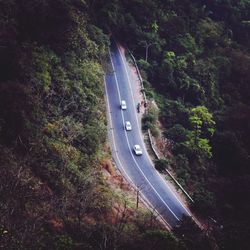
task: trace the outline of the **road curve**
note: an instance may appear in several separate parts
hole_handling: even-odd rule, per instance
[[[131,73],[125,58],[116,44],[112,43],[110,50],[110,61],[112,72],[105,75],[105,86],[109,118],[109,138],[112,150],[112,154],[117,166],[130,181],[139,189],[142,194],[150,203],[170,226],[173,227],[180,221],[183,215],[191,215],[177,196],[158,173],[155,169],[153,164],[146,150],[138,120],[138,115],[136,109],[136,104],[134,100],[131,85],[132,84],[130,75]],[[135,144],[140,144],[144,155],[138,156],[135,155],[132,149]],[[126,131],[124,128],[125,121],[130,121],[132,125],[132,131]],[[121,110],[120,106],[121,100],[125,100],[127,104],[127,110]]]

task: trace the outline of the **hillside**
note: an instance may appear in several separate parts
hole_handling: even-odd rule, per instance
[[[250,233],[248,212],[250,208],[249,192],[250,188],[249,156],[250,148],[249,140],[250,130],[250,84],[249,80],[250,58],[250,4],[249,0],[229,1],[184,0],[165,1],[157,0],[123,1],[99,1],[95,3],[96,9],[102,9],[95,17],[104,29],[110,30],[131,49],[136,57],[143,76],[147,96],[155,100],[160,109],[159,119],[163,127],[163,136],[172,142],[168,149],[168,155],[174,155],[167,159],[161,167],[174,171],[182,185],[191,193],[195,203],[191,205],[195,213],[205,218],[214,218],[218,222],[208,221],[211,234],[215,236],[221,249],[248,249]],[[157,135],[156,114],[152,113],[144,118],[146,128],[150,128]]]
[[[93,19],[89,14],[90,4],[83,1],[43,0],[22,0],[0,1],[0,161],[0,249],[136,249],[140,246],[145,249],[158,245],[158,250],[170,243],[177,250],[182,246],[175,237],[164,229],[156,219],[155,215],[139,202],[138,206],[135,193],[116,171],[112,165],[110,153],[107,143],[107,127],[103,80],[104,74],[108,67],[108,55],[109,37],[95,25]]]

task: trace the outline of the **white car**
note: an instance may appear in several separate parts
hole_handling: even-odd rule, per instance
[[[125,100],[122,100],[121,103],[121,108],[122,110],[126,110],[127,108]]]
[[[132,129],[131,123],[128,121],[126,121],[125,124],[125,128],[127,131],[131,131]]]
[[[138,145],[134,145],[134,151],[136,155],[142,155],[142,151],[140,146]]]

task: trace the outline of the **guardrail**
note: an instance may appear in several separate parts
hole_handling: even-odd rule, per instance
[[[156,149],[155,149],[152,137],[150,130],[150,129],[147,130],[149,138],[150,146],[157,159],[160,159],[160,157]]]
[[[141,87],[142,90],[145,103],[147,103],[147,100],[146,95],[144,89],[143,80],[140,73],[139,69],[137,65],[136,60],[131,51],[127,48],[128,51],[131,57],[136,68],[137,73],[140,81]],[[170,172],[166,169],[166,171],[171,178],[182,191],[193,204],[194,202],[194,201],[184,188],[181,185]],[[151,147],[157,159],[160,159],[160,157],[157,151],[154,147],[151,133],[149,129],[148,128],[148,133],[150,144]]]
[[[167,173],[172,179],[175,183],[183,192],[189,199],[192,202],[194,202],[190,195],[187,192],[175,178],[169,171],[170,170],[165,169],[165,170]],[[149,129],[148,130],[149,138],[151,147],[157,159],[160,159],[160,157],[155,148],[154,149],[154,144],[153,142],[151,133]]]
[[[117,165],[114,155],[112,158],[112,162],[115,167],[123,177],[126,181],[128,183],[129,187],[133,189],[136,193],[140,199],[143,204],[151,211],[158,221],[159,220],[165,227],[165,228],[169,230],[172,229],[171,225],[167,223],[167,222],[163,217],[157,210],[157,208],[152,205],[143,194],[139,188],[135,185],[134,184],[127,175],[125,171],[123,172],[118,166],[117,168],[118,163]],[[108,122],[111,130],[112,130],[112,123],[110,119],[110,117],[108,114]],[[110,145],[112,151],[116,151],[115,146],[114,144],[112,145]],[[108,132],[108,136],[111,136],[111,134],[109,134],[113,132],[109,131]],[[108,102],[107,98],[108,98],[106,95],[106,100],[107,104]],[[112,141],[112,139],[110,139],[111,143]],[[108,110],[105,112],[109,112]],[[104,81],[105,83],[105,78]],[[119,162],[119,157],[118,160]],[[105,87],[106,89],[106,86]]]

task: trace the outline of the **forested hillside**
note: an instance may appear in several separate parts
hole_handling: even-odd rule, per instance
[[[134,193],[129,186],[116,172],[112,165],[110,151],[107,144],[106,111],[103,87],[104,70],[108,71],[108,55],[109,38],[95,21],[93,3],[80,0],[23,0],[2,0],[0,4],[0,176],[0,249],[14,249],[62,249],[165,249],[166,245],[173,249],[183,249],[186,244],[164,229],[156,219],[155,215],[138,202]],[[199,237],[205,235],[198,231]]]
[[[169,242],[177,247],[178,241],[169,234],[160,230],[161,226],[154,226],[154,216],[144,210],[133,210],[136,206],[126,193],[125,195],[114,183],[111,190],[101,171],[101,162],[110,157],[109,151],[105,150],[106,136],[106,123],[103,84],[104,69],[102,65],[108,60],[106,55],[109,39],[98,27],[93,24],[88,14],[88,5],[82,1],[5,0],[0,2],[0,175],[0,249],[114,249],[119,247],[125,249],[142,245],[151,239],[150,245],[156,241]]]
[[[164,136],[174,142],[170,150],[174,157],[168,159],[166,167],[175,171],[178,179],[192,195],[195,202],[192,206],[195,212],[207,218],[212,217],[216,219],[217,223],[211,221],[213,233],[217,239],[219,246],[224,249],[248,249],[250,234],[249,220],[250,202],[249,198],[250,184],[250,74],[250,0],[197,0],[193,1],[185,0],[149,0],[117,1],[93,1],[92,12],[97,23],[105,30],[112,32],[118,40],[122,42],[134,52],[143,75],[147,96],[156,100],[160,110],[160,120],[164,127]],[[152,123],[154,117],[147,116],[145,119],[149,128],[155,129]]]
[[[250,234],[250,200],[249,196],[250,186],[250,0],[75,0],[0,0],[0,249],[208,249],[248,249]],[[210,224],[203,233],[186,218],[180,227],[174,230],[174,235],[162,230],[158,223],[154,223],[153,215],[143,210],[135,209],[135,205],[122,190],[117,191],[115,185],[109,186],[101,170],[102,161],[106,163],[111,154],[106,146],[106,125],[103,78],[108,62],[107,50],[111,34],[134,53],[143,76],[148,98],[154,99],[160,109],[159,116],[165,137],[172,141],[169,151],[171,156],[164,166],[176,173],[177,178],[190,193],[195,201],[191,206],[194,212]],[[155,129],[155,117],[149,115],[144,118],[147,128]],[[215,218],[217,223],[212,222],[209,217]]]
[[[0,83],[0,162],[1,169],[0,180],[0,249],[68,249],[80,242],[79,246],[83,247],[83,240],[77,240],[85,229],[83,214],[88,210],[100,209],[104,214],[109,205],[104,198],[110,191],[102,191],[103,198],[96,197],[96,189],[103,188],[98,176],[93,174],[93,170],[98,164],[98,158],[106,138],[103,92],[102,86],[103,76],[103,71],[99,62],[104,57],[108,39],[98,28],[92,25],[87,25],[88,21],[84,4],[78,3],[67,3],[63,1],[8,1],[0,1],[0,66],[1,70]]]

